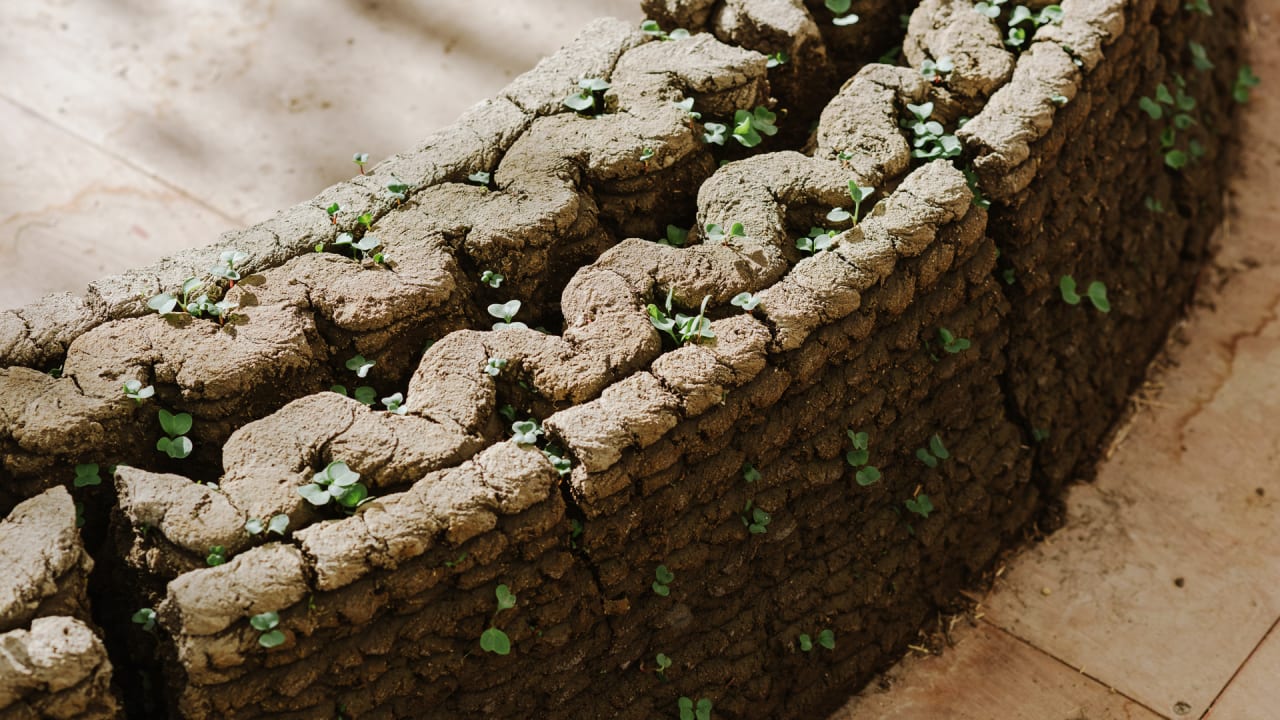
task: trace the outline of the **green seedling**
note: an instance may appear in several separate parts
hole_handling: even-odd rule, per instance
[[[711,700],[704,698],[699,699],[696,703],[690,698],[681,696],[678,700],[678,707],[680,720],[711,720],[711,716],[713,705]],[[829,3],[833,0],[828,0]]]
[[[570,474],[572,470],[572,461],[559,446],[551,445],[543,449],[543,453],[551,463],[553,467],[558,473],[562,477]]]
[[[369,159],[368,153],[357,152],[353,154],[352,160],[358,167],[361,175],[365,175],[365,166]]]
[[[951,331],[945,328],[939,328],[938,333],[939,339],[945,351],[951,354],[956,354],[964,351],[970,349],[971,343],[968,339],[956,337]]]
[[[702,126],[704,127],[703,140],[705,144],[713,144],[723,146],[728,132],[728,127],[724,124],[712,122],[707,122]]]
[[[1006,46],[1018,50],[1022,49],[1033,36],[1036,30],[1043,25],[1060,22],[1064,14],[1062,8],[1057,5],[1049,5],[1036,12],[1024,6],[1019,5],[1015,7],[1011,13],[1007,23],[1009,29],[1008,34],[1004,42]]]
[[[676,106],[685,111],[688,116],[689,120],[697,120],[701,119],[701,113],[694,111],[693,107],[695,99],[690,97],[674,102]]]
[[[825,0],[825,5],[835,16],[832,21],[833,24],[839,26],[846,26],[854,24],[859,21],[859,16],[849,12],[853,0]]]
[[[834,650],[835,642],[834,633],[829,629],[824,629],[819,633],[818,640],[818,644],[824,648],[830,650]]]
[[[84,502],[76,502],[74,506],[76,515],[76,527],[81,528],[85,526],[84,507]]]
[[[674,579],[674,574],[664,565],[659,565],[655,571],[655,580],[651,586],[654,593],[662,597],[668,597],[670,593],[670,585]]]
[[[725,242],[728,238],[735,237],[745,237],[745,230],[743,224],[734,222],[736,223],[732,223],[727,233],[723,229],[719,224],[706,224],[705,229],[706,239],[711,242]]]
[[[95,463],[77,464],[75,467],[75,477],[73,481],[73,486],[77,488],[102,485],[102,479],[99,473],[99,465]]]
[[[646,147],[642,149],[638,159],[647,166],[649,160],[651,160],[655,155],[654,148]]]
[[[812,254],[816,254],[830,249],[834,243],[833,230],[817,227],[811,227],[807,236],[799,238],[795,241],[795,246],[798,250]]]
[[[481,275],[481,281],[490,287],[495,289],[500,287],[506,276],[491,270],[484,270]]]
[[[850,180],[848,184],[850,196],[854,204],[854,210],[852,214],[840,207],[836,207],[827,214],[826,219],[833,222],[843,222],[851,219],[856,225],[861,218],[860,207],[863,201],[876,191],[874,187],[856,185],[856,181]]]
[[[188,457],[193,449],[193,442],[185,435],[191,430],[193,423],[191,415],[184,413],[173,414],[166,410],[160,408],[158,415],[160,424],[167,437],[160,438],[155,445],[158,451],[166,453],[172,459],[182,459]]]
[[[940,461],[949,459],[950,455],[942,441],[939,435],[935,434],[929,438],[928,448],[918,448],[915,456],[929,468],[936,468]]]
[[[510,404],[504,404],[498,408],[498,414],[510,422],[515,422],[516,416],[516,409]]]
[[[801,633],[798,638],[800,650],[804,652],[810,652],[813,647],[813,642],[809,635]]]
[[[545,433],[536,419],[532,418],[524,421],[519,421],[512,423],[511,428],[513,435],[512,440],[518,445],[536,445],[538,438]]]
[[[754,111],[742,110],[736,110],[734,117],[734,128],[732,134],[733,138],[742,146],[749,148],[759,145],[763,140],[762,136],[772,136],[777,133],[776,120],[776,114],[761,106],[757,106]]]
[[[935,85],[942,84],[954,70],[954,63],[950,56],[941,56],[937,60],[927,59],[922,62],[920,73],[924,79]]]
[[[137,380],[128,380],[122,386],[125,396],[139,404],[144,400],[153,396],[155,391],[153,386],[143,386],[141,382]]]
[[[852,448],[846,455],[846,462],[855,469],[855,481],[861,486],[865,487],[874,484],[880,480],[882,476],[878,468],[869,464],[869,435],[865,432],[860,432],[849,429],[845,432],[850,440]]]
[[[342,247],[350,248],[352,260],[372,259],[376,263],[382,263],[387,259],[383,253],[373,251],[381,246],[381,242],[374,236],[368,233],[364,234],[360,240],[356,241],[351,233],[344,232],[338,235],[333,244]],[[368,216],[362,214],[362,218]]]
[[[508,364],[508,360],[505,358],[498,358],[494,357],[487,360],[484,372],[492,377],[498,377],[502,371]]]
[[[47,371],[47,375],[51,377],[56,379],[61,378],[64,370],[63,365],[59,365],[54,367]]]
[[[354,392],[354,399],[363,404],[370,407],[374,405],[377,394],[375,389],[370,386],[362,386],[356,388]]]
[[[666,237],[658,240],[658,244],[667,245],[673,247],[683,247],[687,241],[689,231],[670,224],[666,226]]]
[[[210,547],[206,559],[207,565],[211,567],[227,563],[227,555],[225,547],[221,545],[215,545]]]
[[[742,466],[741,471],[745,482],[749,483],[753,483],[761,479],[762,476],[758,469],[753,466],[750,462],[745,462]]]
[[[224,323],[231,313],[237,306],[235,302],[228,300],[213,303],[205,292],[195,297],[195,292],[204,286],[204,281],[196,277],[190,277],[183,282],[179,296],[172,293],[161,293],[147,300],[147,306],[162,316],[174,315],[185,313],[195,317],[207,316],[218,319],[220,324]]]
[[[234,286],[235,282],[241,279],[241,275],[237,268],[239,264],[248,259],[248,254],[240,251],[232,250],[227,250],[220,253],[219,263],[208,270],[209,275],[229,281],[230,286]]]
[[[1032,436],[1034,441],[1037,443],[1042,443],[1050,437],[1050,432],[1048,429],[1038,428],[1033,428]]]
[[[259,632],[258,644],[264,648],[270,649],[282,645],[286,639],[285,633],[278,629],[279,621],[279,615],[275,612],[264,612],[251,617],[249,622],[252,628]]]
[[[1001,13],[1002,7],[1009,0],[985,0],[975,4],[974,9],[980,14],[993,20],[998,18]]]
[[[562,101],[563,105],[581,114],[597,114],[604,110],[604,93],[612,86],[608,82],[600,78],[584,78],[578,82],[579,91],[568,96]]]
[[[327,214],[333,225],[337,225],[337,214],[343,209],[336,201],[325,208]]]
[[[711,328],[711,321],[705,317],[705,310],[710,298],[704,295],[698,315],[692,317],[676,312],[672,318],[673,289],[669,289],[665,303],[665,312],[655,304],[649,304],[646,309],[651,323],[658,331],[667,333],[679,346],[690,342],[697,343],[704,339],[714,339],[715,335]]]
[[[284,536],[289,524],[289,517],[285,514],[282,513],[272,516],[265,524],[262,518],[251,518],[247,520],[244,526],[245,532],[251,536],[256,536],[264,532],[273,533],[277,535]]]
[[[989,199],[985,198],[981,190],[976,172],[970,166],[964,170],[967,184],[973,196],[973,204],[982,209],[989,209],[991,204]]]
[[[911,130],[914,135],[912,157],[917,159],[952,158],[961,154],[963,147],[956,135],[946,133],[944,126],[939,122],[930,119],[934,110],[934,105],[931,101],[918,105],[908,104],[907,108],[913,118],[902,122],[902,126]]]
[[[672,665],[671,659],[663,653],[658,653],[655,658],[657,668],[655,672],[666,681],[665,671]]]
[[[376,365],[376,361],[368,360],[362,354],[358,354],[344,362],[347,369],[356,373],[357,377],[362,378],[367,377],[370,370]]]
[[[366,486],[359,482],[360,474],[353,471],[343,461],[333,461],[322,471],[314,474],[312,482],[297,489],[298,494],[315,506],[319,507],[327,505],[331,501],[349,512],[370,499]]]
[[[1250,100],[1251,92],[1251,88],[1255,87],[1260,83],[1260,79],[1253,71],[1250,65],[1243,65],[1239,69],[1235,80],[1233,84],[1233,90],[1232,95],[1235,102],[1242,104],[1246,103]]]
[[[473,184],[486,187],[487,188],[491,182],[491,173],[483,171],[477,171],[467,175],[467,181]]]
[[[154,609],[147,607],[137,610],[131,617],[131,621],[135,624],[139,625],[143,631],[150,632],[155,629],[157,615]]]
[[[404,404],[404,398],[402,393],[397,392],[388,397],[381,398],[381,401],[388,413],[405,416],[407,409]]]
[[[927,518],[931,512],[935,509],[928,496],[924,494],[920,494],[913,498],[903,502],[907,509],[923,518]]]
[[[514,299],[505,303],[491,304],[486,308],[489,315],[502,321],[492,325],[494,330],[518,329],[527,329],[527,325],[523,322],[513,321],[513,319],[520,309],[522,304],[520,300]]]
[[[1188,48],[1192,59],[1193,65],[1196,69],[1202,72],[1212,70],[1215,66],[1213,62],[1208,58],[1206,49],[1200,44],[1193,41],[1188,41]]]
[[[504,610],[514,608],[516,604],[516,598],[505,584],[499,584],[495,591],[497,602],[497,607],[491,620],[491,626],[482,633],[480,640],[480,646],[484,651],[507,656],[511,650],[511,642],[506,633],[494,625],[497,615]]]
[[[1163,213],[1164,209],[1163,204],[1158,200],[1150,196],[1146,196],[1144,199],[1144,205],[1148,211],[1156,213]]]
[[[468,556],[468,552],[463,552],[455,560],[445,561],[444,565],[448,568],[452,569],[456,567],[466,560]]]
[[[386,186],[389,195],[398,202],[402,202],[406,200],[410,189],[408,184],[393,176],[387,181]]]
[[[1105,313],[1109,312],[1111,308],[1109,301],[1105,284],[1100,281],[1092,281],[1086,289],[1085,295],[1098,311]],[[1071,275],[1064,275],[1060,280],[1059,287],[1063,300],[1071,305],[1078,305],[1083,298],[1077,293],[1077,283]]]
[[[748,312],[759,306],[760,299],[754,295],[748,292],[743,292],[736,295],[730,300],[730,304],[734,306],[739,307]]]
[[[751,534],[763,534],[767,533],[767,527],[771,521],[771,515],[760,507],[753,507],[753,502],[749,499],[744,508],[741,518],[743,523]]]
[[[640,28],[643,33],[662,41],[685,39],[691,36],[688,30],[683,28],[676,28],[669,33],[662,30],[656,21],[647,19],[641,23]]]
[[[1060,107],[1066,105],[1070,99],[1067,96],[1057,93],[1050,96],[1050,101],[1055,105]]]
[[[767,56],[766,65],[768,69],[776,68],[789,62],[790,58],[787,53],[779,51],[771,54]]]
[[[1213,12],[1208,0],[1191,0],[1185,3],[1183,7],[1186,11],[1198,12],[1206,16],[1212,16]]]

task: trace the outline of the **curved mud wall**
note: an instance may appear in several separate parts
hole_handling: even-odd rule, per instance
[[[106,716],[115,710],[95,617],[114,660],[124,703],[135,717],[677,717],[679,698],[711,700],[717,717],[811,717],[832,707],[904,648],[925,620],[1014,541],[1069,480],[1089,475],[1101,443],[1189,295],[1216,220],[1228,132],[1238,16],[1227,3],[1210,18],[1171,2],[1069,1],[1020,48],[967,0],[867,5],[856,24],[838,27],[822,3],[793,0],[646,0],[649,17],[693,35],[668,41],[605,19],[421,147],[216,245],[0,316],[0,504],[14,524],[36,498],[76,496],[97,567],[75,612],[32,598],[7,621],[5,642],[30,643],[56,617],[91,640],[77,661]],[[147,313],[146,300],[214,264],[227,248],[246,253],[239,284],[209,286],[238,306],[227,323]],[[308,502],[297,492],[332,461],[354,469],[374,499],[350,514]],[[754,148],[706,143],[707,125],[758,107],[773,107],[779,131]],[[964,147],[956,159],[912,158],[911,108],[925,107]],[[705,305],[710,337],[678,346],[646,314],[668,297],[688,317]],[[192,455],[176,460],[156,452],[160,409],[191,414]],[[1165,165],[1173,110],[1155,121],[1139,104],[1163,85],[1183,116],[1172,141],[1191,158],[1180,170]],[[376,236],[390,262],[356,261],[333,245],[341,232]],[[1110,306],[1066,302],[1062,277],[1106,284]],[[590,116],[561,103],[584,77],[609,81]],[[81,598],[87,569],[52,572],[48,596]],[[401,413],[328,391],[334,384],[402,398]],[[827,217],[852,203],[848,184],[874,188],[857,223]],[[83,462],[115,467],[105,484],[71,483]],[[498,324],[485,308],[516,298],[521,326]],[[828,248],[810,254],[795,246],[815,226],[831,230]],[[509,655],[482,650],[479,638],[493,626],[511,641]],[[0,711],[42,699],[0,684]],[[668,225],[692,229],[683,244],[658,244]],[[249,619],[276,612],[271,644]],[[946,57],[954,68],[932,80],[919,69]],[[121,392],[127,380],[155,390],[138,402]],[[139,607],[157,611],[155,628],[129,619]],[[356,354],[374,363],[364,378],[349,369]],[[287,517],[282,533],[245,528]],[[513,608],[498,607],[499,585],[516,597]],[[485,269],[505,276],[497,288],[480,279]]]

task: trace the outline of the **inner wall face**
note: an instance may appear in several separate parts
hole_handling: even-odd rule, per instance
[[[1238,10],[1228,3],[1208,17],[1177,2],[1098,3],[990,14],[963,0],[860,6],[857,23],[820,2],[644,2],[655,28],[602,20],[425,144],[220,243],[92,284],[85,297],[53,296],[0,318],[0,547],[19,547],[0,624],[5,640],[76,682],[51,685],[36,670],[0,710],[72,717],[665,717],[711,707],[716,717],[811,717],[829,711],[904,650],[920,628],[1057,499],[1066,481],[1091,475],[1099,446],[1187,298],[1222,206],[1209,188],[1222,183],[1237,71]],[[154,313],[157,293],[177,294],[193,273],[201,284],[172,315]],[[198,293],[227,311],[189,311]]]

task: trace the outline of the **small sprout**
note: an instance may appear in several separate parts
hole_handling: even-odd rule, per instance
[[[452,569],[456,567],[461,563],[466,560],[468,556],[468,552],[462,552],[455,560],[447,561],[446,560],[444,564],[447,568]]]
[[[654,593],[662,597],[668,597],[670,593],[670,585],[674,579],[674,574],[664,565],[659,565],[655,571],[655,580],[652,584],[652,588]]]
[[[1189,160],[1187,153],[1181,150],[1174,149],[1167,152],[1164,155],[1165,164],[1170,168],[1175,170],[1179,170],[1183,168],[1188,164]]]
[[[812,640],[808,634],[800,634],[798,639],[800,649],[804,652],[809,652],[813,649],[813,644]]]
[[[744,481],[748,483],[753,483],[761,479],[762,476],[758,469],[753,466],[749,461],[743,464],[741,470]]]
[[[846,460],[849,465],[853,467],[861,467],[866,465],[869,461],[869,435],[865,432],[856,432],[851,429],[846,431],[851,443],[853,449],[846,454]]]
[[[698,343],[702,339],[714,339],[715,335],[711,328],[711,321],[705,317],[705,310],[710,298],[704,295],[698,315],[691,317],[678,312],[672,318],[669,314],[673,312],[672,304],[673,289],[669,289],[665,303],[665,312],[655,304],[649,304],[646,309],[652,325],[658,330],[667,333],[679,346],[691,342]]]
[[[748,292],[743,292],[734,296],[730,301],[731,305],[739,307],[746,311],[750,311],[756,308],[760,302],[759,298]]]
[[[711,700],[704,698],[697,700],[696,704],[691,698],[681,696],[678,700],[678,705],[680,720],[711,720],[711,716],[713,705]],[[833,0],[828,0],[829,5]]]
[[[766,67],[770,69],[786,64],[790,58],[787,53],[779,51],[767,56]]]
[[[271,517],[268,523],[267,531],[281,536],[285,534],[289,524],[289,518],[287,514],[280,513]]]
[[[855,480],[859,486],[865,487],[874,484],[880,480],[882,475],[878,468],[869,465],[858,470],[855,474]]]
[[[851,0],[825,0],[825,7],[838,17],[832,19],[833,25],[842,26],[851,25],[857,22],[859,18],[856,14],[849,13],[851,6]]]
[[[534,445],[538,442],[538,438],[545,433],[536,419],[532,419],[512,423],[511,428],[513,435],[512,440],[518,445]]]
[[[754,111],[742,110],[736,110],[734,118],[733,138],[742,146],[750,148],[759,145],[762,141],[761,135],[772,136],[778,132],[775,123],[776,115],[763,106],[757,106]]]
[[[752,501],[748,500],[741,517],[744,525],[748,527],[749,533],[754,534],[763,534],[767,533],[767,527],[771,521],[771,517],[768,512],[758,507],[753,507]]]
[[[492,377],[498,377],[501,373],[503,369],[507,366],[509,361],[505,358],[498,358],[494,357],[487,360],[484,372]]]
[[[365,358],[360,353],[345,361],[346,368],[356,373],[357,377],[362,378],[367,377],[370,370],[375,366],[376,362]]]
[[[689,230],[683,229],[673,225],[668,224],[666,227],[666,237],[658,240],[659,244],[675,247],[683,247],[687,241]]]
[[[657,667],[656,673],[665,679],[665,671],[671,666],[672,662],[669,657],[662,653],[657,653],[655,660]]]
[[[1199,12],[1206,16],[1212,16],[1213,12],[1208,0],[1190,0],[1184,4],[1184,9],[1188,11]]]
[[[649,147],[644,147],[639,156],[640,161],[647,164],[648,161],[652,159],[655,155],[654,149]]]
[[[688,114],[689,118],[694,120],[701,119],[701,114],[693,110],[694,98],[690,97],[673,103]]]
[[[278,629],[279,621],[278,612],[265,612],[250,617],[250,626],[260,633],[258,640],[260,646],[269,649],[282,645],[286,639],[284,633]]]
[[[811,227],[808,235],[797,239],[795,243],[795,247],[803,252],[814,254],[828,250],[834,244],[833,231],[818,227]]]
[[[974,9],[980,14],[993,20],[998,18],[1001,12],[1001,6],[1005,4],[1008,0],[990,0],[990,2],[984,0],[975,4]]]
[[[153,631],[156,625],[156,619],[157,615],[154,609],[147,607],[137,610],[131,617],[131,621],[135,624],[139,625],[141,629],[148,632]]]
[[[404,398],[402,393],[397,392],[390,396],[381,399],[382,404],[386,407],[388,413],[399,415],[406,415],[407,409],[404,405]]]
[[[502,321],[493,325],[493,330],[502,330],[516,328],[527,329],[527,325],[523,322],[513,321],[513,319],[520,309],[522,304],[520,300],[514,299],[505,303],[495,304],[490,304],[487,309],[488,314],[493,317]]]
[[[227,250],[220,253],[219,264],[209,268],[208,272],[211,276],[228,280],[232,285],[242,278],[236,267],[249,258],[248,254],[240,251],[232,250]]]
[[[670,40],[686,39],[691,36],[688,30],[681,28],[674,29],[669,33],[662,30],[656,21],[647,19],[641,23],[640,28],[643,33],[650,36],[663,41]]]
[[[567,107],[579,113],[585,113],[602,110],[603,95],[611,86],[608,82],[600,78],[584,78],[578,82],[579,91],[566,97],[562,102]],[[597,100],[597,95],[601,95],[599,104]]]
[[[1156,213],[1163,213],[1164,209],[1163,204],[1158,200],[1150,196],[1146,196],[1144,199],[1144,205],[1148,211]]]
[[[989,209],[991,204],[989,200],[985,198],[980,188],[976,172],[970,167],[964,170],[967,184],[973,196],[973,201],[974,205],[982,209]]]
[[[1160,104],[1146,96],[1142,96],[1139,100],[1139,108],[1145,112],[1152,120],[1158,120],[1162,118],[1164,111]]]
[[[1100,281],[1093,281],[1087,286],[1085,295],[1096,309],[1104,313],[1110,312],[1111,307],[1109,301],[1105,284]],[[1077,291],[1077,283],[1071,275],[1064,275],[1060,280],[1059,287],[1063,300],[1072,306],[1080,303],[1082,298]]]
[[[1193,41],[1189,41],[1188,46],[1194,67],[1201,72],[1211,70],[1215,67],[1213,62],[1208,58],[1206,49],[1200,44]]]
[[[408,185],[393,176],[386,184],[387,192],[395,199],[402,202],[407,199],[407,195],[410,189]]]
[[[1260,82],[1260,78],[1255,74],[1249,65],[1242,65],[1239,69],[1233,85],[1233,90],[1232,95],[1235,102],[1242,104],[1246,103],[1250,100],[1251,88],[1256,87]]]
[[[931,59],[925,59],[922,64],[920,72],[924,79],[936,85],[944,82],[954,69],[954,63],[950,56],[942,56],[935,61]]]
[[[1050,437],[1050,432],[1048,429],[1034,428],[1032,433],[1033,439],[1036,443],[1040,443],[1046,440]]]
[[[473,184],[488,187],[491,181],[491,173],[483,171],[479,171],[471,173],[467,177],[467,181]]]
[[[192,429],[193,421],[191,415],[184,413],[173,414],[166,410],[160,408],[158,415],[161,427],[167,436],[159,439],[156,444],[157,450],[165,453],[172,459],[182,459],[188,457],[194,448],[191,440],[184,435]]]
[[[374,405],[377,395],[376,391],[373,387],[367,386],[360,386],[354,392],[354,399],[363,404],[371,407]]]
[[[501,284],[505,279],[503,275],[491,270],[484,270],[481,275],[481,281],[492,288],[499,288]]]
[[[924,494],[920,494],[914,498],[904,501],[905,507],[910,511],[919,515],[923,518],[927,518],[931,512],[935,509],[928,496]]]
[[[940,122],[928,119],[932,116],[934,105],[931,101],[918,105],[910,104],[906,106],[914,119],[901,122],[902,126],[910,129],[914,135],[912,157],[918,159],[951,158],[960,155],[963,149],[961,142],[954,134],[947,134],[944,127]]]
[[[353,154],[352,160],[359,168],[361,176],[365,174],[365,165],[367,164],[369,157],[368,153],[357,152]]]
[[[361,475],[349,469],[345,462],[333,461],[324,470],[315,474],[312,482],[297,489],[298,494],[315,506],[324,506],[331,500],[344,509],[351,510],[369,500],[368,489],[358,481]]]
[[[221,545],[215,545],[210,547],[206,559],[207,565],[211,567],[227,563],[227,555],[225,547]]]
[[[915,456],[929,468],[936,468],[941,460],[949,459],[950,455],[938,434],[933,434],[929,440],[929,448],[918,448]]]
[[[945,351],[951,354],[956,354],[968,350],[971,346],[971,342],[965,338],[957,338],[952,332],[945,328],[938,328],[938,335]]]
[[[568,476],[572,471],[572,461],[563,454],[563,450],[555,446],[549,446],[542,451],[544,455],[551,462],[552,466],[560,476]],[[578,531],[578,535],[582,532],[579,524]]]
[[[818,644],[824,648],[830,650],[834,650],[835,642],[834,633],[829,629],[824,629],[819,633],[818,640]]]
[[[336,215],[342,210],[340,206],[336,201],[325,208],[326,212],[331,220],[331,224],[337,225]]]
[[[724,143],[728,129],[726,125],[720,123],[708,122],[704,124],[703,142],[707,144],[724,145]]]
[[[854,210],[852,214],[840,207],[836,207],[827,214],[826,219],[833,222],[842,222],[852,219],[855,225],[861,219],[860,206],[865,199],[875,192],[875,187],[857,185],[856,181],[850,180],[848,184],[850,196],[854,203]]]
[[[77,464],[75,467],[75,477],[73,481],[73,486],[77,488],[101,485],[102,479],[99,473],[99,465],[95,463]]]
[[[745,231],[744,226],[740,223],[733,223],[727,233],[723,229],[719,224],[712,223],[705,226],[706,239],[711,242],[724,242],[727,238],[734,237],[745,237]]]
[[[515,422],[516,414],[515,408],[510,404],[504,404],[498,408],[498,414],[510,422]]]
[[[506,633],[492,625],[498,614],[504,610],[514,608],[516,604],[516,598],[505,584],[499,584],[495,591],[497,602],[497,607],[491,620],[491,626],[482,633],[480,640],[480,646],[484,651],[507,656],[511,650],[511,642]]]
[[[334,245],[347,247],[351,248],[352,259],[359,260],[370,258],[377,262],[382,262],[386,259],[380,253],[371,253],[376,249],[381,246],[381,242],[372,234],[367,233],[357,242],[350,233],[340,233],[334,241]],[[368,218],[367,214],[361,216],[361,219]]]
[[[74,506],[76,515],[76,527],[81,528],[85,526],[84,507],[84,502],[76,502]]]
[[[367,229],[371,229],[373,222],[372,214],[366,212],[357,217],[357,223]]]
[[[1059,93],[1056,93],[1050,96],[1050,101],[1054,104],[1058,106],[1062,106],[1066,105],[1069,100],[1068,97]]]

